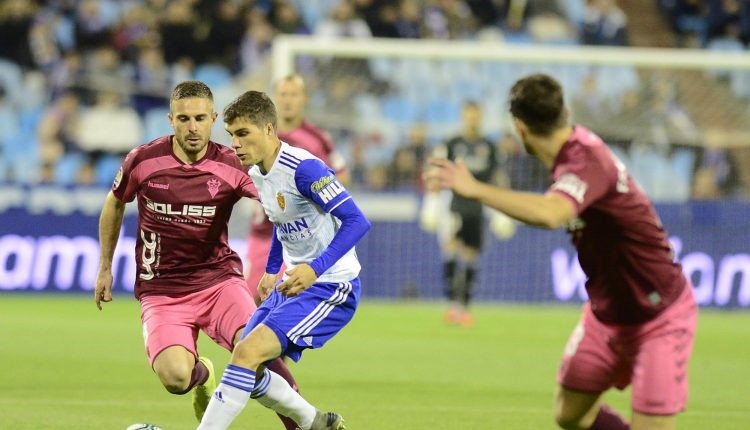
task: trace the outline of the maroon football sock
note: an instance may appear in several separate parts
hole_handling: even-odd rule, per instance
[[[209,375],[209,372],[206,366],[201,362],[197,361],[192,372],[191,377],[189,384],[185,390],[176,394],[185,394],[189,392],[195,385],[200,385],[206,382]]]
[[[590,428],[590,430],[630,430],[630,426],[623,418],[607,405],[602,405],[593,424]]]

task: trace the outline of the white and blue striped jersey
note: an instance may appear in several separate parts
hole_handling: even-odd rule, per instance
[[[262,174],[257,164],[250,169],[249,174],[257,189],[263,208],[269,219],[275,225],[275,233],[283,248],[283,260],[289,270],[300,264],[309,263],[322,254],[330,244],[341,224],[330,212],[351,198],[350,194],[336,179],[333,171],[317,158],[304,149],[296,148],[281,141],[281,147],[274,163],[266,174]],[[358,276],[361,267],[353,247],[317,278],[316,282],[347,282]]]

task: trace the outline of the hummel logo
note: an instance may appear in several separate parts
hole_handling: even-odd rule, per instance
[[[150,187],[167,190],[169,189],[169,184],[163,184],[150,181],[147,182],[148,186]]]
[[[221,391],[216,391],[214,394],[215,399],[220,402],[223,403],[225,403],[223,396]]]

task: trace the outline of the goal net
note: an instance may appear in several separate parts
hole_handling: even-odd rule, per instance
[[[516,80],[531,73],[546,73],[561,81],[573,121],[582,123],[605,139],[656,203],[686,203],[692,198],[739,198],[750,183],[750,171],[738,167],[750,164],[750,123],[747,119],[750,94],[750,56],[699,50],[511,45],[476,42],[410,40],[340,40],[283,35],[274,41],[272,72],[275,79],[296,71],[305,78],[310,99],[307,112],[312,121],[331,133],[351,172],[351,188],[355,193],[390,192],[366,203],[373,218],[394,221],[376,226],[362,252],[378,265],[364,269],[383,296],[439,296],[441,289],[440,249],[434,236],[418,229],[420,164],[430,149],[461,132],[461,104],[475,100],[483,110],[483,133],[497,145],[504,179],[517,189],[544,190],[548,184],[547,173],[536,161],[525,155],[511,133],[507,102],[508,91]],[[500,240],[490,235],[481,262],[478,297],[505,300],[581,299],[583,278],[563,232],[552,233],[519,227],[511,239]],[[681,233],[678,221],[665,219],[668,229]]]

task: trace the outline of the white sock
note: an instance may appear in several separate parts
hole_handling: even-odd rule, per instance
[[[258,383],[252,393],[251,397],[255,399],[264,406],[280,414],[288,417],[295,421],[302,430],[309,430],[312,424],[316,414],[316,408],[309,403],[298,393],[279,375],[265,368],[263,377]]]
[[[255,384],[255,373],[254,371],[230,364],[226,368],[221,381],[214,393],[205,412],[200,424],[197,430],[222,430],[227,429],[240,412],[242,411],[250,398],[250,394]]]

